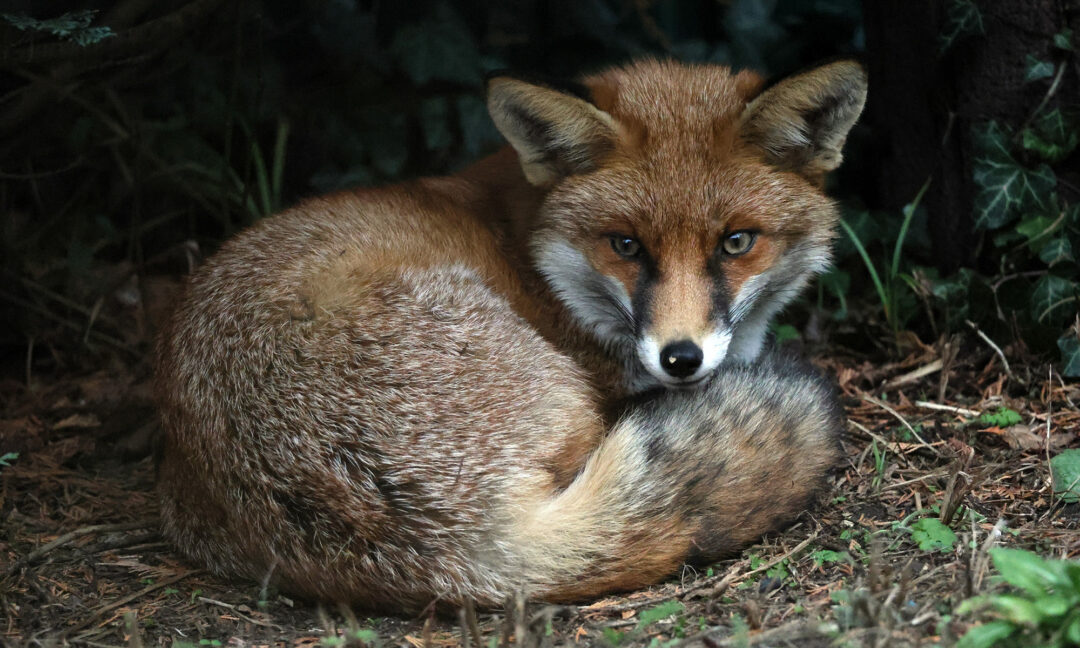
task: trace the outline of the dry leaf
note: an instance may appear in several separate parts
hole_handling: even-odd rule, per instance
[[[1001,435],[1006,442],[1011,448],[1021,450],[1030,450],[1042,448],[1046,445],[1043,438],[1033,431],[1031,427],[1024,425],[1014,425],[1002,430]]]
[[[102,424],[96,415],[87,413],[75,414],[69,416],[52,426],[54,430],[70,428],[91,428],[98,427]]]

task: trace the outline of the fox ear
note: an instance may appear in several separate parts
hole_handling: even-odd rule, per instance
[[[494,77],[487,82],[487,107],[496,126],[518,153],[525,176],[530,183],[537,186],[547,186],[562,177],[594,168],[598,157],[613,147],[617,136],[617,125],[612,117],[584,99],[547,87],[508,77]]]
[[[839,166],[842,159],[841,150],[848,134],[863,109],[867,92],[867,76],[863,67],[855,61],[846,60],[827,64],[782,80],[752,100],[745,109],[741,118],[741,136],[763,150],[769,162],[784,169],[794,171],[816,182],[821,182],[826,174]]]

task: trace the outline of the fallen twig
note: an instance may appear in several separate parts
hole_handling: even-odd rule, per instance
[[[881,408],[890,414],[903,424],[918,442],[923,447],[927,448],[936,455],[940,457],[940,452],[924,440],[910,423],[894,409],[883,401],[863,393],[862,399],[875,405]]]
[[[129,603],[151,592],[193,575],[200,573],[203,570],[191,570],[174,575],[152,584],[138,591],[102,607],[97,609],[91,617],[77,624],[68,630],[68,634],[78,631],[95,622],[109,612]],[[80,637],[75,637],[76,642]]]
[[[979,416],[980,412],[973,410],[925,401],[915,401],[915,405],[920,408],[938,411],[944,411],[971,418]]]
[[[720,631],[712,629],[687,638],[675,644],[672,648],[680,648],[691,643],[698,641],[711,648],[718,648],[730,646],[751,646],[760,644],[764,642],[777,642],[776,645],[798,645],[805,640],[827,636],[823,631],[821,623],[804,620],[796,620],[773,628],[752,634],[734,636],[730,635],[721,639],[713,637]]]
[[[239,610],[238,606],[214,599],[198,595],[197,600],[220,607],[228,609],[241,618],[251,623],[266,627],[270,627],[279,630],[283,630],[282,626],[248,616]]]
[[[997,345],[983,332],[978,327],[975,323],[970,320],[966,320],[966,323],[975,331],[977,335],[993,349],[1002,361],[1004,369],[1009,378],[1023,385],[1024,381],[1018,379],[1012,372],[1009,364],[1001,348]]]
[[[800,552],[820,536],[819,529],[784,554],[774,558],[751,570],[744,573],[738,571],[741,563],[735,565],[724,574],[705,579],[685,589],[673,591],[669,594],[619,605],[595,607],[590,606],[578,608],[577,612],[598,612],[608,614],[619,613],[655,605],[661,602],[677,598],[686,598],[708,588],[708,595],[716,595],[724,591],[737,581],[743,580],[759,573],[765,572],[781,562]]]
[[[50,552],[80,537],[95,533],[125,531],[149,527],[154,523],[142,522],[92,525],[73,530],[32,551],[25,556],[17,560],[7,568],[5,575],[9,575],[26,566],[38,560]]]
[[[884,389],[891,389],[903,385],[915,382],[920,379],[926,376],[941,370],[943,366],[943,360],[940,358],[932,362],[888,381],[881,387]]]

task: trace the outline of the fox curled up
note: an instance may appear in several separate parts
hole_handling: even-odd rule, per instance
[[[511,146],[454,176],[313,198],[236,236],[195,273],[158,343],[156,389],[165,435],[159,478],[165,534],[185,555],[217,572],[268,580],[297,595],[399,611],[468,599],[494,606],[519,589],[542,600],[578,600],[654,583],[686,561],[718,559],[793,519],[809,504],[836,458],[842,414],[829,384],[803,364],[761,354],[769,321],[827,262],[838,211],[820,189],[865,101],[866,77],[858,63],[837,61],[788,78],[764,90],[760,76],[721,67],[648,61],[606,71],[565,90],[505,76],[488,82],[488,110]]]

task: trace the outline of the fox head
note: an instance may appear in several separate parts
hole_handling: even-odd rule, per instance
[[[575,93],[508,77],[490,79],[487,103],[494,122],[517,152],[526,180],[547,192],[529,241],[534,264],[577,320],[604,344],[633,356],[654,380],[669,386],[690,386],[704,379],[725,360],[752,361],[760,352],[770,319],[828,264],[837,210],[822,190],[825,175],[840,164],[842,146],[864,105],[867,87],[865,70],[853,61],[834,62],[788,78],[764,90],[761,78],[750,71],[733,74],[725,67],[646,61],[587,77]]]

